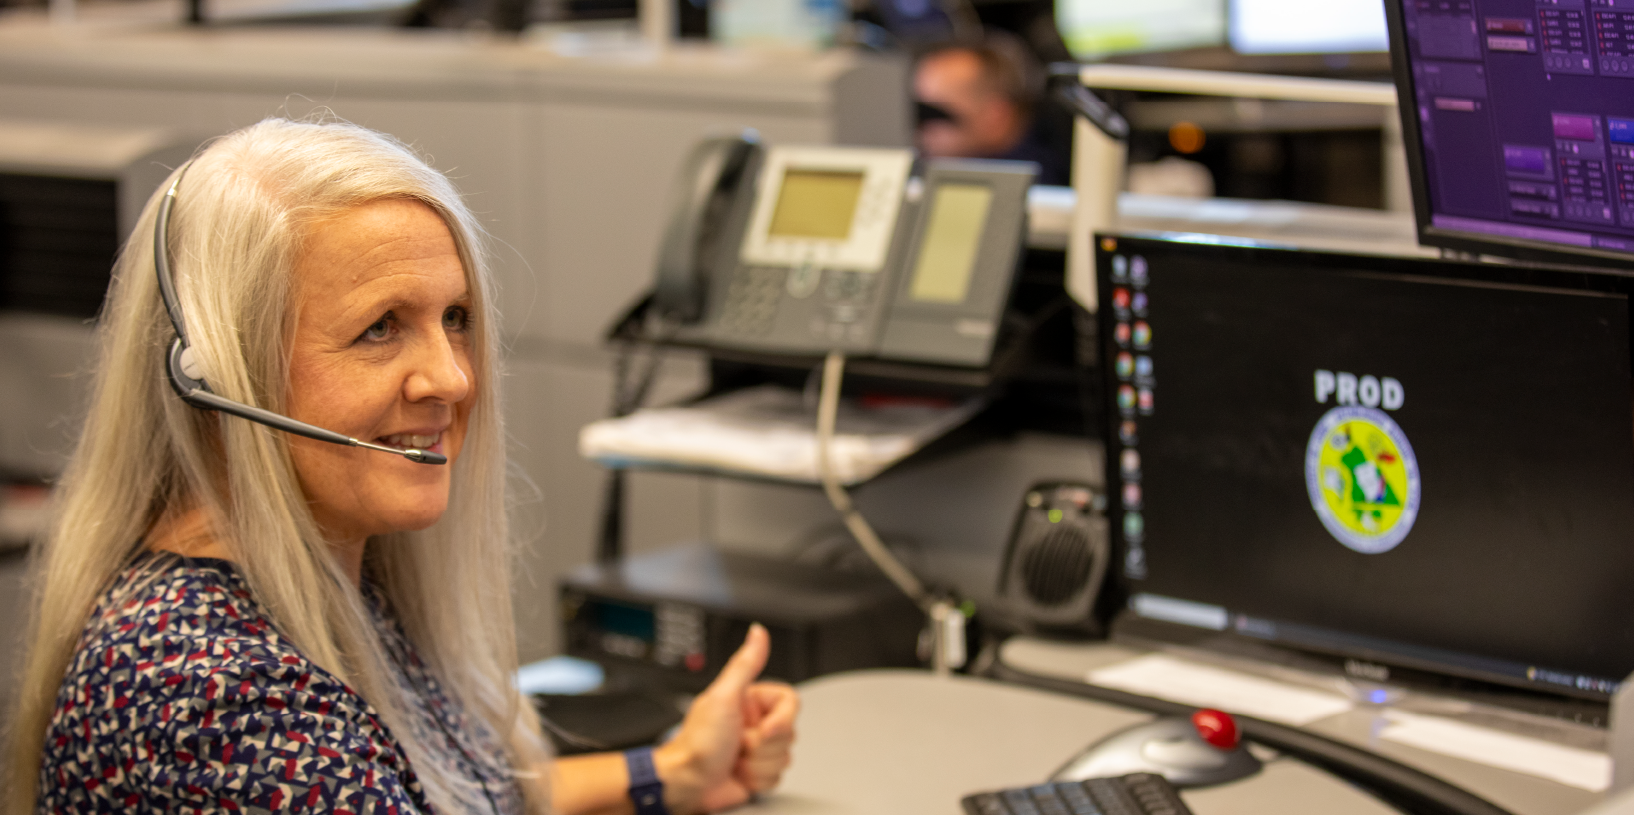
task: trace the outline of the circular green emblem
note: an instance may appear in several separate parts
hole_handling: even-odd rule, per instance
[[[1340,406],[1325,412],[1309,438],[1305,462],[1305,480],[1311,504],[1326,529],[1344,546],[1364,554],[1381,554],[1396,547],[1409,533],[1418,514],[1421,486],[1416,457],[1402,429],[1382,410],[1358,406]]]

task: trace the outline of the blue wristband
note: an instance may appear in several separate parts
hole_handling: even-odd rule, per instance
[[[633,803],[636,815],[671,815],[664,801],[664,785],[657,773],[653,760],[653,750],[650,746],[629,750],[624,753],[629,777],[628,795]]]

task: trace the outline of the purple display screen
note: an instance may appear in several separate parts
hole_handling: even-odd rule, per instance
[[[1537,245],[1562,251],[1592,250],[1597,255],[1634,254],[1634,24],[1634,4],[1626,0],[1390,0],[1400,8],[1405,41],[1397,44],[1396,54],[1404,53],[1421,145],[1422,195],[1429,209],[1419,217],[1435,230],[1484,245]]]

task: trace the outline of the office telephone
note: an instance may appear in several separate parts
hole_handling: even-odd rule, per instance
[[[704,346],[795,355],[816,355],[838,350],[848,355],[983,368],[992,355],[1026,235],[1026,196],[1038,168],[1029,162],[929,159],[921,177],[913,177],[914,159],[909,150],[842,147],[763,146],[751,138],[719,138],[700,142],[684,165],[660,253],[653,307],[675,322],[673,341]]]

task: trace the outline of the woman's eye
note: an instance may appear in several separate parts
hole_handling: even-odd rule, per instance
[[[387,315],[368,327],[363,333],[361,339],[377,341],[386,339],[390,333],[390,315]]]
[[[453,331],[461,331],[467,328],[470,322],[469,312],[462,306],[453,306],[444,311],[443,318],[443,325],[445,329]]]

